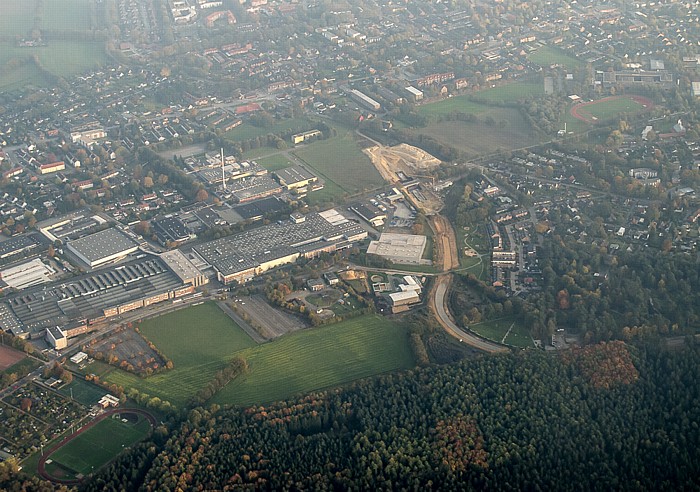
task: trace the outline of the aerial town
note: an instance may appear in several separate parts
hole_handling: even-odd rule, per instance
[[[244,488],[428,488],[493,487],[566,489],[554,471],[536,480],[517,467],[520,483],[495,466],[506,448],[475,414],[456,413],[436,422],[430,438],[452,447],[449,431],[469,433],[474,446],[439,459],[440,479],[427,473],[387,464],[365,476],[347,463],[288,474],[309,451],[311,437],[366,439],[371,427],[346,396],[364,385],[409,385],[407,373],[450,371],[505,371],[504,367],[485,369],[487,361],[560,361],[564,368],[530,370],[608,388],[639,384],[658,359],[679,352],[698,353],[700,318],[700,2],[514,1],[98,0],[10,0],[0,26],[0,316],[0,483],[83,489],[168,490]],[[190,439],[182,426],[212,418],[247,445],[214,480],[197,461],[194,472],[162,474],[163,452],[190,461],[175,441]],[[285,459],[251,452],[265,425],[289,433],[276,444],[290,452]],[[696,449],[666,476],[665,487],[697,485],[697,477],[681,474],[700,462]],[[697,435],[698,411],[667,435]],[[128,483],[108,477],[142,463]],[[111,443],[90,458],[83,451],[88,443]],[[260,423],[256,430],[232,430],[243,421]],[[330,464],[351,452],[327,451]],[[699,396],[696,391],[684,397],[689,409]],[[666,351],[651,356],[650,344]]]

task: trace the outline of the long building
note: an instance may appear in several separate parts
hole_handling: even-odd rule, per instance
[[[138,250],[139,245],[127,235],[115,228],[111,228],[68,242],[67,249],[77,257],[82,262],[90,268],[94,268],[123,257]]]
[[[372,110],[377,111],[381,108],[381,104],[375,100],[360,91],[355,89],[350,89],[349,93],[352,98],[362,105]]]
[[[292,221],[279,222],[196,246],[193,251],[200,256],[204,262],[212,266],[217,273],[219,281],[226,284],[236,281],[245,282],[262,273],[273,268],[296,261],[299,257],[312,258],[324,252],[332,252],[346,248],[367,237],[367,232],[357,224],[348,220],[335,210],[331,209],[323,212],[310,214]]]
[[[186,258],[175,253],[168,253],[160,257],[149,255],[137,260],[70,279],[28,289],[7,297],[0,305],[0,329],[11,332],[17,336],[34,338],[45,333],[46,328],[60,326],[68,338],[90,330],[93,323],[128,311],[185,295],[194,291],[194,287],[206,283],[206,279]]]

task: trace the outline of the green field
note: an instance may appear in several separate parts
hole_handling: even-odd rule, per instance
[[[303,131],[309,128],[310,120],[303,118],[297,118],[295,119],[286,119],[278,121],[267,127],[259,127],[245,122],[237,127],[225,133],[223,137],[236,141],[246,140],[270,134],[275,134],[284,133],[290,131]],[[291,145],[291,141],[287,141],[287,145]]]
[[[327,140],[314,142],[294,151],[294,154],[316,171],[325,180],[326,193],[335,192],[332,185],[334,184],[340,189],[350,194],[376,188],[384,183],[382,178],[369,159],[361,150],[353,138],[350,132]]]
[[[116,418],[106,418],[71,441],[52,454],[50,458],[64,469],[71,470],[76,474],[86,475],[98,469],[115,458],[124,448],[130,446],[144,438],[149,433],[151,426],[147,420],[139,416],[139,421],[135,423],[125,423]]]
[[[140,326],[141,333],[173,361],[174,369],[145,378],[111,367],[102,377],[106,381],[120,385],[126,389],[135,388],[140,392],[166,400],[175,405],[181,405],[213,378],[215,373],[237,352],[255,345],[254,341],[222,311],[213,303],[206,303],[202,305],[180,310],[155,318],[144,321]],[[88,367],[93,373],[96,363]]]
[[[256,162],[266,169],[271,172],[286,168],[294,165],[295,163],[290,160],[286,155],[282,154],[270,155],[272,156],[256,159]]]
[[[413,132],[424,134],[464,152],[471,157],[520,148],[536,144],[538,140],[533,128],[525,120],[517,109],[501,107],[493,107],[478,116],[480,121],[473,122],[455,121],[433,121],[426,127]],[[486,124],[483,120],[490,117],[494,123]]]
[[[483,99],[489,102],[513,102],[535,96],[539,96],[544,94],[544,90],[543,81],[538,82],[520,82],[510,83],[493,88],[476,92],[474,96],[478,98]]]
[[[105,395],[108,392],[102,388],[77,377],[75,377],[71,383],[62,387],[59,391],[62,395],[69,397],[72,395],[73,399],[84,405],[89,406],[95,405],[101,397]]]
[[[557,48],[546,46],[541,46],[535,51],[529,54],[528,55],[528,59],[532,62],[539,65],[547,67],[553,64],[557,64],[563,66],[568,69],[573,69],[583,66],[584,62],[567,54],[563,51]]]
[[[495,320],[491,320],[475,324],[469,325],[470,330],[482,337],[500,343],[504,343],[518,347],[533,347],[532,339],[526,329],[520,325],[514,317],[507,317]],[[510,328],[510,332],[504,341],[504,337]]]
[[[646,109],[643,105],[628,97],[620,97],[620,98],[604,101],[586,106],[580,109],[579,113],[586,118],[589,115],[600,121],[605,121],[610,119],[619,117],[624,113],[638,113]]]
[[[28,85],[44,86],[50,82],[34,63],[29,61],[35,54],[44,69],[55,76],[68,77],[81,73],[104,64],[107,60],[103,42],[46,39],[48,46],[24,48],[15,47],[14,40],[7,39],[0,43],[0,90],[10,90]],[[40,12],[36,12],[36,0],[13,0],[3,2],[2,16],[0,18],[0,32],[5,36],[28,37],[36,21],[42,30],[57,31],[65,30],[74,31],[89,31],[94,28],[93,10],[94,2],[90,0],[55,0],[43,3],[43,7]],[[8,67],[10,60],[17,62]]]
[[[334,325],[296,332],[273,342],[242,351],[240,355],[248,361],[250,371],[246,376],[233,381],[213,398],[215,403],[243,405],[268,402],[289,397],[295,394],[335,386],[361,378],[395,370],[410,368],[415,364],[408,342],[408,333],[401,327],[378,315],[364,315]]]
[[[417,108],[418,112],[426,116],[438,116],[455,112],[459,112],[469,114],[480,114],[489,110],[489,106],[472,101],[468,95],[464,95],[446,99],[436,102],[422,105]]]
[[[9,374],[17,374],[20,378],[42,365],[41,363],[33,358],[25,357],[25,358],[9,367],[2,372]]]

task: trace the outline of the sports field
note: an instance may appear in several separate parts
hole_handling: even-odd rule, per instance
[[[0,371],[3,371],[13,366],[24,359],[26,356],[24,353],[7,346],[0,345]]]
[[[123,449],[132,445],[147,436],[151,428],[151,424],[144,418],[139,416],[137,422],[125,422],[114,416],[106,418],[76,437],[52,454],[49,458],[61,467],[64,474],[61,478],[66,479],[74,478],[78,474],[86,475],[98,469],[115,458]],[[46,470],[50,473],[56,473],[53,469],[49,463]],[[74,476],[69,476],[72,471]]]
[[[634,114],[649,110],[653,107],[653,102],[646,98],[638,96],[628,95],[623,96],[616,96],[604,98],[597,101],[580,103],[571,108],[571,116],[587,123],[603,122],[619,116],[626,113]]]
[[[201,305],[184,309],[145,321],[139,327],[142,334],[173,361],[174,369],[145,378],[111,367],[102,377],[106,381],[120,385],[126,389],[135,388],[140,392],[166,400],[175,405],[180,405],[184,403],[214,377],[215,373],[238,351],[255,345],[254,341],[236,324],[213,303],[206,303]],[[95,372],[90,365],[89,370]]]
[[[417,108],[418,112],[426,116],[438,116],[455,112],[459,112],[467,114],[480,114],[488,111],[489,107],[486,105],[472,101],[468,95],[458,96],[446,99],[436,102],[422,105]]]
[[[329,181],[343,191],[352,194],[376,188],[384,183],[380,175],[369,159],[361,150],[353,138],[352,133],[348,132],[327,140],[314,142],[293,152],[293,153],[325,179],[326,185],[330,190]]]
[[[289,397],[295,394],[334,386],[365,377],[396,370],[413,367],[415,363],[408,341],[408,334],[405,329],[378,315],[365,315],[332,325],[296,332],[273,342],[242,351],[240,355],[249,362],[249,374],[233,381],[214,397],[213,401],[220,404],[243,405],[268,402]]]
[[[290,131],[303,131],[308,129],[310,124],[310,120],[303,118],[291,118],[289,119],[276,120],[272,125],[265,127],[261,127],[255,126],[249,123],[244,123],[224,134],[225,137],[231,140],[238,141],[254,138],[261,136],[265,136],[269,134],[278,134]],[[292,143],[287,141],[288,146]]]
[[[76,376],[70,384],[62,386],[58,391],[63,395],[70,398],[72,394],[73,399],[87,406],[92,406],[96,404],[102,396],[104,396],[107,391],[100,387],[86,381]]]

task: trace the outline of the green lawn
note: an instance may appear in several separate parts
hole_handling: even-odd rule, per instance
[[[563,51],[557,48],[547,46],[543,46],[528,55],[529,60],[532,62],[542,66],[548,67],[553,64],[560,64],[568,69],[572,69],[583,66],[584,61],[580,60],[569,55]]]
[[[71,383],[62,387],[59,391],[63,396],[70,397],[72,393],[73,399],[84,405],[89,406],[95,405],[101,397],[107,393],[107,390],[86,381],[76,376]]]
[[[543,82],[516,82],[503,85],[497,87],[476,92],[474,96],[478,98],[484,99],[490,102],[513,102],[533,96],[543,95],[544,91]]]
[[[258,127],[246,122],[223,134],[225,138],[236,141],[246,140],[260,136],[264,136],[270,134],[278,134],[293,130],[301,132],[309,128],[309,120],[305,118],[298,118],[294,119],[286,119],[278,121],[267,127]],[[291,142],[287,140],[287,144],[291,146]]]
[[[185,402],[214,377],[215,373],[238,351],[254,346],[255,342],[223,312],[213,303],[206,303],[199,306],[188,308],[144,321],[140,326],[141,333],[174,362],[174,369],[145,378],[113,368],[101,377],[105,380],[120,385],[126,389],[133,387],[142,392],[168,401],[175,405],[181,405]]]
[[[74,439],[51,455],[50,458],[65,468],[73,471],[77,474],[88,474],[98,469],[115,458],[126,447],[130,446],[144,438],[149,432],[151,427],[149,421],[139,416],[139,421],[135,424],[123,422],[116,418],[106,418]]]
[[[295,165],[286,155],[282,154],[277,154],[264,158],[256,159],[256,162],[266,169],[271,172],[286,168]]]
[[[534,345],[529,334],[525,328],[519,325],[517,319],[513,317],[507,317],[475,324],[469,325],[469,329],[475,333],[487,339],[500,343],[505,343],[519,347],[530,347]],[[501,342],[511,326],[512,328],[505,342]]]
[[[582,116],[590,115],[601,121],[608,120],[614,117],[617,118],[623,113],[637,113],[646,109],[643,105],[627,97],[622,97],[616,99],[604,101],[586,106],[580,109]]]
[[[7,374],[16,374],[20,378],[37,368],[42,364],[33,358],[26,357],[4,370],[3,372]]]
[[[483,113],[489,110],[489,106],[479,103],[473,102],[468,95],[464,95],[445,99],[437,102],[422,105],[417,108],[419,113],[428,116],[437,116],[447,114],[454,112],[458,112],[470,114],[478,114]]]
[[[352,137],[352,133],[349,132],[327,140],[317,141],[295,150],[294,154],[311,167],[325,180],[325,186],[331,191],[335,193],[330,181],[341,189],[351,194],[375,188],[385,183],[369,159],[361,150]]]
[[[532,126],[528,124],[517,109],[505,107],[490,107],[478,116],[479,120],[475,122],[455,121],[442,121],[432,120],[430,124],[424,128],[413,130],[413,133],[427,135],[439,141],[463,151],[469,156],[473,157],[534,145],[539,141]],[[490,125],[485,122],[489,118],[493,121]]]
[[[365,315],[333,325],[296,332],[273,342],[242,351],[240,355],[247,359],[250,370],[247,375],[232,382],[214,397],[213,401],[220,404],[244,405],[268,402],[289,397],[295,394],[335,386],[361,378],[395,370],[410,368],[415,364],[408,342],[408,334],[403,328],[378,315]]]

